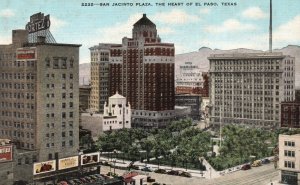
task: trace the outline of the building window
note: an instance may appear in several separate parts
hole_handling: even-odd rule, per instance
[[[36,155],[33,155],[32,157],[32,161],[33,163],[37,162],[37,158]]]
[[[73,112],[69,112],[69,117],[72,118],[73,118]]]
[[[62,108],[66,108],[66,103],[62,103]]]
[[[72,108],[73,108],[73,102],[69,102],[69,107]]]
[[[62,112],[62,118],[66,118],[66,113],[64,112]]]
[[[29,160],[30,161],[28,157],[26,157],[25,160],[25,164],[29,164]]]
[[[62,61],[61,65],[62,63],[61,68],[66,69],[67,67],[66,61],[67,59],[66,58],[62,58],[61,63]]]
[[[65,141],[62,141],[62,147],[65,147]]]
[[[286,141],[284,142],[285,146],[289,146],[294,147],[295,146],[295,142],[291,141]]]
[[[50,59],[48,57],[45,59],[46,67],[49,68],[50,66]]]
[[[65,128],[66,127],[66,123],[64,122],[62,122],[62,128]]]
[[[20,159],[22,158],[18,159],[18,165],[21,165],[22,163],[22,159]]]
[[[69,131],[69,136],[73,136],[73,131]]]
[[[295,157],[295,151],[284,150],[284,156],[291,157]]]
[[[70,74],[70,79],[73,79],[73,74]]]
[[[57,58],[56,57],[53,61],[53,67],[54,69],[58,69],[59,67],[59,62]]]
[[[73,56],[70,60],[70,68],[73,68],[74,62],[74,58]]]
[[[69,140],[69,146],[73,146],[73,140]]]
[[[48,155],[48,159],[51,160],[52,160],[52,153],[49,153]]]
[[[284,167],[287,168],[295,168],[295,163],[292,161],[284,161]]]

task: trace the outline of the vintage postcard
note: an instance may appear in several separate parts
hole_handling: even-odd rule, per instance
[[[142,0],[75,0],[71,1],[53,0],[1,0],[0,5],[0,185],[21,184],[53,184],[68,185],[87,184],[191,185],[206,184],[250,185],[300,184],[300,46],[300,0],[294,0]]]

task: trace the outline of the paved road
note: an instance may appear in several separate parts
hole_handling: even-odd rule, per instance
[[[218,178],[212,179],[208,179],[197,177],[189,178],[159,174],[151,172],[149,174],[152,178],[156,179],[156,182],[163,183],[170,185],[227,185],[269,185],[271,181],[274,182],[279,182],[279,171],[275,170],[273,163],[249,170],[245,171],[239,171],[224,175]],[[111,169],[106,166],[101,166],[101,173],[106,173]],[[116,173],[120,175],[126,171],[116,169]],[[110,170],[113,171],[113,168]]]

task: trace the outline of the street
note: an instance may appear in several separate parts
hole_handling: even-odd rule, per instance
[[[271,183],[269,182],[279,182],[279,171],[275,170],[273,163],[270,164],[265,165],[255,168],[250,169],[252,170],[243,171],[239,171],[227,174],[218,178],[211,179],[207,179],[199,177],[195,177],[189,178],[162,174],[158,174],[153,172],[147,172],[150,176],[156,180],[156,182],[163,183],[170,185],[187,185],[185,184],[192,185],[234,185],[266,185]],[[106,166],[101,166],[101,173],[105,173],[110,172],[110,167]],[[120,175],[126,171],[124,170],[115,169],[116,173]],[[113,171],[113,168],[111,168],[111,171]],[[273,185],[277,184],[279,183],[275,183]]]

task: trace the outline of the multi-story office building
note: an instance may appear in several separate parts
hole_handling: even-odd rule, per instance
[[[162,43],[157,33],[156,25],[146,17],[145,13],[142,18],[133,25],[132,38],[123,37],[122,44],[113,44],[109,45],[109,49],[105,50],[107,54],[105,59],[109,58],[108,77],[108,95],[111,96],[117,92],[125,96],[130,103],[133,110],[132,115],[132,122],[133,126],[150,127],[163,127],[174,118],[175,97],[174,84],[174,59],[175,49],[173,43]],[[93,103],[100,105],[98,96],[106,101],[108,96],[102,96],[94,85],[100,88],[102,80],[99,76],[100,69],[96,67],[92,68],[92,91],[91,102],[96,101]],[[97,57],[101,57],[101,51],[97,55],[97,45],[91,49],[92,63]],[[104,78],[102,82],[107,83]],[[91,108],[93,108],[93,104],[91,103]],[[103,46],[103,43],[98,46]],[[97,64],[91,64],[95,66]]]
[[[282,102],[281,105],[281,127],[292,128],[300,128],[300,102],[294,101],[296,102]]]
[[[177,106],[181,106],[190,107],[190,114],[185,116],[188,116],[194,120],[200,120],[201,116],[200,110],[201,106],[202,99],[200,95],[186,94],[178,94],[176,95],[175,96],[175,105]]]
[[[80,112],[85,112],[88,108],[89,110],[90,94],[91,90],[91,86],[89,85],[81,85],[79,88],[79,108]]]
[[[210,119],[212,124],[219,124],[221,119],[222,124],[232,123],[233,124],[242,124],[266,127],[278,127],[280,122],[280,103],[284,101],[290,101],[294,100],[295,68],[295,58],[288,56],[282,55],[282,53],[264,53],[254,54],[237,53],[233,54],[218,54],[212,55],[208,58],[210,62],[210,101],[212,108],[212,115]]]
[[[279,158],[278,169],[280,170],[281,182],[288,184],[300,184],[300,153],[299,155],[300,149],[300,134],[295,134],[297,135],[279,135]]]
[[[177,72],[175,82],[176,90],[176,94],[188,94],[186,93],[193,94],[199,94],[203,97],[208,97],[209,88],[209,84],[208,73],[206,72],[202,72],[200,68],[196,65],[191,62],[185,62],[185,64],[179,66],[179,70]]]
[[[108,93],[109,83],[109,68],[110,48],[115,44],[100,44],[98,45],[90,48],[91,58],[91,90],[89,108],[91,112],[94,112],[103,113],[103,108],[105,103],[108,99],[109,95]]]
[[[80,45],[50,43],[46,43],[44,37],[40,37],[37,43],[27,43],[27,31],[23,30],[13,30],[13,43],[9,45],[0,47],[0,112],[0,138],[7,138],[12,140],[21,149],[38,151],[38,161],[42,161],[58,157],[60,158],[76,154],[79,147],[79,92],[78,81],[79,49]]]

